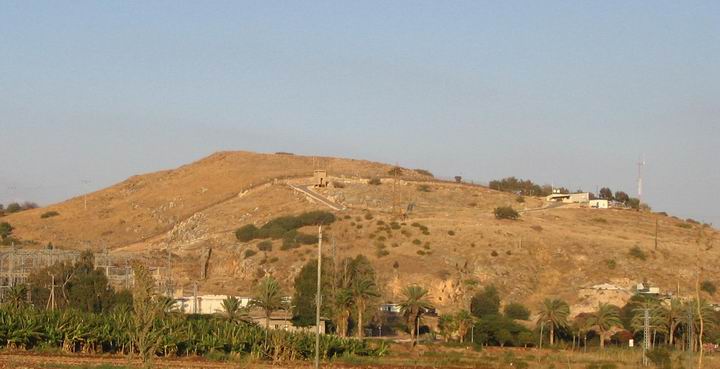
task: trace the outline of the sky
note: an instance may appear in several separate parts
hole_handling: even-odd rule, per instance
[[[720,225],[720,55],[720,1],[255,1],[4,1],[0,8],[0,203],[28,200],[48,204],[117,183],[130,176],[180,166],[221,150],[242,150],[360,158],[427,169],[444,178],[456,175],[479,182],[510,176],[592,192],[603,186],[637,195],[637,162],[643,157],[644,200],[657,210]]]

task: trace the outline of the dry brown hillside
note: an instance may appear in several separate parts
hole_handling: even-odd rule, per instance
[[[168,246],[172,252],[173,278],[187,289],[192,281],[199,281],[201,293],[247,294],[257,279],[270,272],[290,287],[297,270],[315,255],[313,245],[284,251],[276,240],[270,252],[257,251],[257,241],[238,242],[233,233],[240,226],[252,223],[259,226],[275,217],[328,208],[311,201],[288,185],[309,184],[313,169],[324,168],[343,187],[316,190],[322,195],[348,207],[335,213],[339,220],[326,229],[326,253],[336,258],[365,254],[376,265],[385,300],[394,300],[404,285],[418,282],[429,288],[437,305],[451,310],[465,305],[474,291],[492,282],[499,287],[506,301],[526,302],[533,309],[543,297],[556,296],[574,302],[576,311],[591,309],[599,299],[621,299],[624,295],[580,289],[600,283],[611,283],[626,289],[645,279],[663,289],[688,294],[694,283],[697,243],[701,226],[658,214],[625,210],[602,210],[567,206],[545,209],[542,199],[526,198],[524,203],[517,202],[516,196],[478,186],[437,181],[407,170],[400,179],[387,174],[393,166],[356,160],[232,152],[223,152],[174,170],[133,177],[113,187],[88,195],[88,210],[84,209],[82,198],[6,217],[21,239],[36,241],[38,246],[52,240],[60,248],[99,248],[105,242],[114,255],[141,257],[155,263],[163,263]],[[718,282],[720,249],[707,247],[702,240],[702,279]],[[496,220],[491,210],[500,205],[511,205],[523,213],[518,221]],[[200,279],[201,259],[211,249],[206,279]],[[406,208],[412,202],[416,207],[405,221],[392,208]],[[60,212],[60,216],[41,220],[40,214],[51,209]],[[382,185],[368,185],[367,177],[383,176]],[[717,237],[716,230],[704,227],[706,240]],[[634,257],[630,253],[636,246],[646,258]],[[658,227],[658,244],[655,248],[655,223]],[[245,258],[246,249],[258,252]]]

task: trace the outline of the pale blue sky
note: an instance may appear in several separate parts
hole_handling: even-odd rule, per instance
[[[641,154],[646,156],[645,198],[655,209],[720,224],[720,173],[717,162],[720,151],[720,2],[716,1],[443,1],[220,2],[142,1],[6,1],[0,2],[0,201],[33,200],[46,204],[112,184],[134,174],[175,167],[220,150],[282,151],[369,159],[428,169],[444,177],[459,174],[482,182],[511,175],[593,191],[601,184],[635,194],[636,164]]]

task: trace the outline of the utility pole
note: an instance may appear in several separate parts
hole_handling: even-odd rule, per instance
[[[658,248],[658,219],[656,219],[655,224],[655,230],[654,245],[656,252]]]
[[[172,298],[172,266],[170,245],[166,243],[167,253],[167,281],[166,290],[167,296],[168,298]]]
[[[648,366],[648,359],[647,354],[650,348],[650,339],[649,341],[650,333],[650,328],[649,324],[650,320],[649,309],[645,308],[644,311],[644,316],[643,339],[643,366]]]
[[[56,306],[55,293],[55,286],[56,288],[55,281],[55,276],[53,273],[51,276],[51,289],[49,298],[48,303],[46,307],[47,308],[51,310],[55,310]]]
[[[322,300],[321,293],[321,278],[322,256],[322,225],[320,225],[318,229],[319,234],[318,239],[318,253],[317,276],[316,310],[316,329],[315,352],[315,369],[319,369],[320,351],[320,313]]]
[[[86,186],[91,182],[88,180],[81,180],[81,182],[84,186],[84,193],[83,197],[84,201],[84,210],[87,210],[87,188]]]
[[[198,296],[197,281],[194,281],[193,284],[193,314],[197,314],[198,312]]]

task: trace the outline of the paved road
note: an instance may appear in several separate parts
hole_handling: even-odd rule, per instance
[[[327,206],[334,210],[339,211],[343,210],[346,208],[342,205],[332,201],[326,197],[319,194],[310,188],[312,187],[308,185],[301,185],[297,186],[290,184],[287,185],[295,190],[299,191],[303,193],[307,196],[323,205]]]

